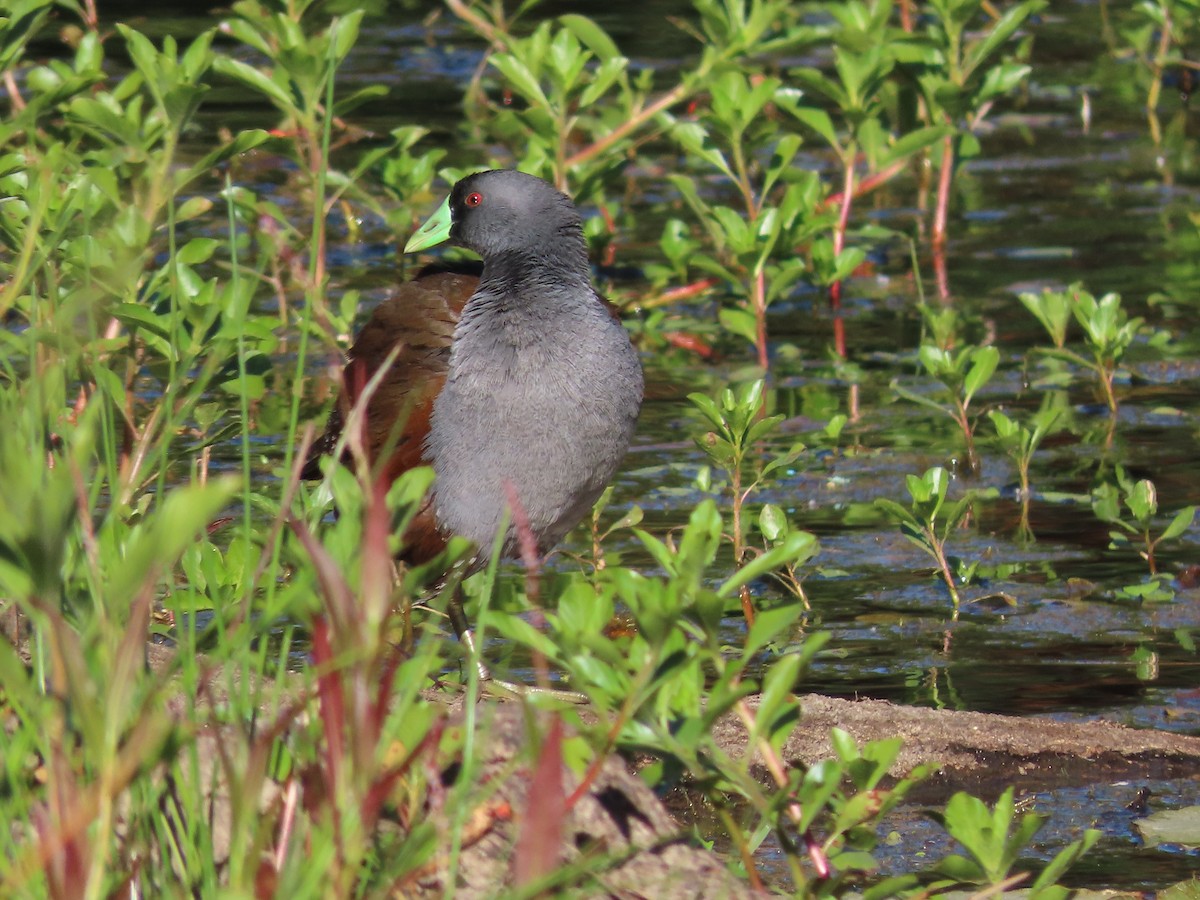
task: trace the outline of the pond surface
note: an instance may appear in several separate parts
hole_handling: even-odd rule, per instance
[[[1200,391],[1197,309],[1200,304],[1200,232],[1187,216],[1200,208],[1200,173],[1194,139],[1163,164],[1150,139],[1131,60],[1118,60],[1104,40],[1098,2],[1055,3],[1037,31],[1031,81],[1023,100],[998,107],[981,137],[983,152],[956,176],[946,270],[954,301],[979,340],[987,335],[1002,352],[1001,368],[977,406],[1035,409],[1041,394],[1028,350],[1048,343],[1039,325],[1017,300],[1017,293],[1082,281],[1095,295],[1119,291],[1129,312],[1173,337],[1170,354],[1139,340],[1118,380],[1120,408],[1109,456],[1094,436],[1108,429],[1108,412],[1084,379],[1074,381],[1070,395],[1074,430],[1049,440],[1033,462],[1032,542],[1018,540],[1017,474],[1007,456],[987,441],[991,426],[980,422],[982,471],[954,486],[984,491],[968,527],[950,541],[955,556],[981,562],[986,578],[966,591],[967,598],[1004,592],[1014,603],[967,603],[959,622],[950,622],[950,598],[925,557],[870,505],[879,496],[907,504],[903,478],[960,457],[960,438],[951,421],[896,397],[893,379],[918,392],[932,389],[914,360],[922,328],[907,241],[874,247],[870,266],[848,283],[843,301],[851,362],[858,364],[858,415],[832,450],[818,435],[831,413],[849,411],[851,386],[828,361],[831,323],[824,295],[806,288],[772,309],[774,407],[788,416],[784,431],[815,446],[762,497],[787,509],[795,525],[818,533],[823,550],[804,582],[812,608],[808,623],[835,636],[804,681],[804,690],[1026,716],[1095,716],[1136,726],[1200,734],[1200,663],[1188,637],[1200,631],[1200,593],[1187,578],[1168,604],[1122,600],[1119,589],[1144,580],[1147,566],[1132,549],[1109,550],[1107,531],[1086,500],[1096,472],[1114,461],[1157,484],[1164,525],[1179,507],[1200,503],[1200,458],[1195,449]],[[389,85],[390,97],[363,109],[355,124],[381,132],[408,122],[429,126],[455,165],[484,165],[489,151],[461,138],[459,99],[483,49],[445,17],[424,26],[419,12],[398,12],[367,27],[343,77],[346,85]],[[638,437],[617,484],[615,508],[638,504],[656,530],[679,524],[701,496],[692,481],[704,458],[688,439],[703,428],[685,396],[694,390],[712,393],[749,366],[744,346],[729,342],[713,362],[677,349],[646,358],[648,397]],[[598,272],[611,294],[623,300],[647,289],[640,268],[653,258],[663,215],[688,216],[657,169],[674,157],[641,159],[629,172],[647,206],[636,210],[639,232],[623,235],[615,265]],[[592,13],[636,63],[669,73],[692,45],[664,17],[687,14],[688,4],[614,2]],[[352,283],[376,301],[397,278],[400,236],[367,219],[353,242],[332,248],[334,292]],[[1132,790],[1099,786],[1052,798],[1057,821],[1094,821],[1109,832],[1111,851],[1136,844],[1117,800]],[[860,202],[858,218],[917,235],[916,181],[903,177]],[[1094,882],[1153,885],[1200,872],[1195,854],[1157,852],[1123,877],[1093,870]],[[207,109],[211,124],[262,125],[264,110],[233,90]],[[1196,527],[1160,551],[1160,568],[1177,574],[1200,560]],[[185,33],[212,24],[182,9],[136,23],[152,33]],[[1197,134],[1200,98],[1188,107],[1168,88],[1160,104],[1163,117]],[[715,322],[716,297],[677,311],[684,322]],[[1194,803],[1195,784],[1153,785],[1162,796]],[[832,176],[832,162],[814,152],[801,161]],[[925,290],[933,292],[929,259],[920,259]],[[1108,4],[1117,22],[1132,3]],[[629,562],[642,559],[631,543],[621,548]],[[761,584],[761,603],[780,599]]]

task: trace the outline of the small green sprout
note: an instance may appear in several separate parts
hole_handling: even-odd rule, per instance
[[[961,600],[952,567],[945,552],[945,546],[951,533],[961,524],[969,509],[973,498],[970,493],[947,506],[946,500],[950,477],[944,468],[933,467],[920,476],[910,475],[906,477],[908,491],[912,499],[909,510],[889,498],[877,498],[875,505],[898,523],[904,536],[934,559],[951,595],[954,610],[953,619],[957,621]]]

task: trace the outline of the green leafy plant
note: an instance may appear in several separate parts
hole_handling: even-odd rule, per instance
[[[1162,542],[1178,538],[1191,527],[1196,511],[1196,506],[1187,506],[1177,511],[1169,524],[1156,536],[1154,532],[1154,521],[1158,514],[1158,497],[1154,484],[1148,478],[1135,482],[1128,476],[1123,467],[1117,466],[1115,473],[1115,484],[1107,481],[1097,486],[1092,492],[1092,509],[1098,519],[1118,529],[1110,532],[1111,548],[1115,549],[1136,545],[1140,556],[1146,561],[1153,584],[1157,584],[1159,573],[1155,551]],[[1128,512],[1129,518],[1122,514],[1122,504]],[[1157,595],[1149,599],[1163,599]]]
[[[1002,50],[1036,12],[1045,7],[1045,0],[1034,0],[1013,5],[998,17],[986,10],[982,0],[931,0],[929,8],[933,15],[927,22],[925,31],[914,43],[917,81],[931,121],[940,119],[960,130],[957,137],[947,137],[944,144],[933,238],[935,245],[944,239],[947,197],[942,185],[948,182],[947,171],[952,171],[956,159],[970,158],[980,151],[975,133],[998,98],[1014,90],[1030,73],[1029,65],[1001,56]]]
[[[764,416],[764,381],[746,383],[738,392],[727,388],[716,401],[702,394],[690,394],[690,399],[714,430],[697,438],[697,443],[711,463],[727,475],[732,518],[730,539],[733,547],[735,565],[743,565],[749,553],[747,535],[749,524],[745,509],[747,500],[773,474],[791,465],[803,450],[803,445],[795,444],[781,452],[762,454],[762,444],[777,428],[783,416]],[[817,541],[811,534],[791,531],[781,510],[764,508],[759,519],[763,535],[775,548],[788,547],[792,551],[786,555],[789,583],[798,586],[794,567],[817,553]],[[748,623],[754,623],[754,612],[748,588],[743,587],[741,594],[743,611]],[[706,473],[702,478],[702,487],[711,486],[710,478]]]
[[[343,95],[335,81],[365,21],[306,0],[238,4],[223,29],[235,46],[204,32],[187,42],[96,22],[94,2],[14,0],[0,16],[0,348],[0,707],[4,728],[0,767],[0,894],[7,896],[359,896],[404,892],[443,863],[452,890],[470,841],[499,830],[514,812],[494,802],[477,675],[441,622],[461,544],[428,568],[393,573],[398,537],[423,503],[430,473],[414,471],[383,497],[359,471],[332,464],[326,474],[338,517],[296,482],[293,461],[305,448],[299,398],[311,395],[305,339],[340,341],[351,331],[359,297],[326,259],[326,216],[355,236],[354,205],[368,204],[401,231],[444,158],[422,128],[404,127],[361,148],[352,116],[381,88]],[[662,792],[682,784],[713,816],[752,888],[768,889],[755,857],[771,838],[800,896],[891,896],[1012,878],[1029,831],[1016,816],[954,805],[943,819],[968,855],[940,872],[873,882],[880,821],[929,769],[897,774],[898,738],[860,746],[834,730],[832,757],[807,767],[788,760],[806,667],[832,640],[804,614],[801,575],[818,541],[797,528],[788,491],[799,448],[779,433],[780,396],[756,383],[697,404],[706,423],[703,503],[687,485],[687,516],[646,525],[636,507],[607,526],[603,498],[577,566],[560,557],[544,574],[545,628],[520,577],[494,567],[471,581],[488,654],[539,652],[590,705],[557,713],[574,728],[559,752],[520,756],[510,767],[566,768],[594,782],[615,747],[649,759],[640,774]],[[758,313],[808,275],[820,285],[844,273],[876,231],[850,232],[850,192],[832,200],[801,162],[788,56],[819,34],[837,48],[825,93],[809,79],[805,129],[829,137],[841,177],[860,193],[892,169],[912,132],[891,107],[902,105],[894,49],[885,3],[836,4],[814,29],[789,2],[700,0],[690,29],[700,49],[657,85],[620,58],[610,37],[579,15],[512,28],[499,2],[485,4],[500,30],[490,52],[527,66],[548,102],[521,93],[510,61],[491,68],[516,105],[481,108],[477,134],[558,166],[576,190],[605,192],[645,141],[670,130],[703,211],[693,229],[675,216],[661,233],[667,279],[701,270],[734,298],[722,319],[761,348]],[[1010,564],[962,567],[944,549],[962,516],[940,469],[921,478],[898,522],[949,573],[1011,574]],[[1113,532],[1152,561],[1163,540],[1179,537],[1184,511],[1156,533],[1153,489],[1119,482],[1097,506],[1120,516]],[[276,129],[211,137],[203,103],[233,83],[273,105]],[[516,892],[591,890],[619,854],[588,851],[577,862],[514,885]],[[789,411],[828,424],[821,440],[837,448],[848,420],[824,385],[819,410]],[[1017,463],[1035,453],[1039,423],[1009,413]],[[540,738],[550,694],[517,696],[529,733]],[[722,715],[744,728],[749,752],[734,752],[713,735]],[[1153,678],[1160,658],[1151,637],[1129,657],[1139,678]],[[639,165],[637,179],[688,205],[687,189]],[[465,693],[460,720],[426,692]],[[1069,859],[1059,856],[1036,883],[1045,896]],[[950,325],[932,343],[956,360]],[[754,591],[753,621],[729,619]],[[311,294],[303,310],[289,305],[295,283]],[[269,168],[275,193],[253,187]]]
[[[626,152],[633,142],[631,120],[649,124],[641,111],[647,101],[649,71],[631,78],[629,63],[606,32],[589,18],[575,14],[564,15],[554,22],[542,22],[527,37],[518,37],[482,17],[482,11],[458,5],[457,12],[500,47],[487,60],[519,102],[489,103],[482,94],[472,116],[512,148],[520,169],[546,178],[583,201],[596,201],[624,163]],[[617,129],[631,137],[613,139]]]
[[[616,207],[605,202],[605,195],[623,171],[631,152],[675,126],[671,109],[712,87],[714,78],[736,71],[735,65],[750,56],[781,49],[793,41],[785,27],[791,19],[789,5],[779,0],[696,0],[700,31],[680,20],[675,23],[700,39],[700,54],[669,89],[655,91],[651,70],[634,73],[610,35],[592,19],[573,13],[539,24],[528,36],[519,36],[514,27],[524,9],[509,17],[498,4],[449,0],[449,10],[492,47],[486,63],[500,75],[504,100],[491,101],[477,83],[468,95],[467,110],[477,130],[502,141],[522,168],[549,179],[581,201],[598,203],[606,215],[585,225],[591,238],[611,237]]]
[[[907,509],[889,498],[877,498],[874,504],[899,525],[906,538],[934,559],[939,573],[950,592],[953,604],[953,618],[957,621],[961,599],[951,561],[946,552],[946,545],[951,535],[960,525],[969,511],[973,499],[970,493],[947,505],[946,501],[950,477],[944,468],[935,467],[928,470],[921,476],[907,475],[906,482],[911,504]]]
[[[1011,5],[997,16],[984,0],[929,0],[923,31],[915,32],[912,40],[896,48],[902,70],[916,85],[928,126],[947,125],[954,130],[942,138],[932,240],[935,249],[942,247],[946,238],[950,190],[957,161],[978,155],[980,147],[976,132],[998,99],[1012,92],[1028,75],[1031,67],[1004,54],[1010,43],[1033,15],[1046,6],[1046,0],[1029,0]]]
[[[598,723],[568,710],[566,721],[607,745],[633,749],[659,757],[641,773],[653,783],[666,786],[681,772],[718,812],[754,885],[753,849],[770,833],[783,849],[794,878],[808,896],[832,896],[876,865],[869,853],[877,841],[874,824],[932,770],[923,765],[885,790],[879,786],[901,750],[899,739],[874,742],[859,750],[845,732],[833,732],[834,757],[807,769],[787,766],[780,751],[799,720],[794,688],[806,665],[828,640],[822,633],[798,641],[795,624],[803,608],[791,602],[760,611],[738,647],[728,646],[720,627],[727,605],[746,584],[785,563],[805,541],[800,534],[768,550],[715,585],[711,578],[725,525],[714,501],[706,499],[695,508],[683,530],[664,539],[638,529],[638,537],[664,574],[655,578],[623,567],[607,568],[592,585],[579,581],[561,594],[556,609],[546,612],[547,633],[540,633],[519,616],[491,616],[488,625],[507,639],[540,652],[567,676],[569,685],[585,694]],[[728,713],[736,716],[771,775],[770,792],[751,774],[747,758],[734,758],[713,739],[713,724]],[[620,599],[635,627],[611,637],[605,628]],[[748,803],[749,821],[738,823],[727,799],[731,793]]]
[[[1119,295],[1110,292],[1098,300],[1076,283],[1064,291],[1045,290],[1041,295],[1026,293],[1020,295],[1021,303],[1037,317],[1051,338],[1055,347],[1042,351],[1045,355],[1077,365],[1093,372],[1110,413],[1115,417],[1118,404],[1114,388],[1116,371],[1126,351],[1132,344],[1143,322],[1142,318],[1129,318],[1122,307]],[[1084,330],[1089,359],[1066,346],[1068,324],[1072,316]]]
[[[946,390],[947,404],[907,389],[894,382],[892,388],[896,394],[909,401],[949,416],[958,426],[964,440],[967,472],[974,474],[979,471],[979,459],[975,444],[975,429],[977,417],[972,415],[971,406],[974,397],[990,380],[1000,361],[1000,351],[994,346],[965,346],[954,352],[926,342],[919,348],[918,355],[924,370],[943,384]]]
[[[424,131],[404,127],[393,132],[393,141],[361,154],[349,172],[332,165],[331,156],[335,131],[343,144],[356,138],[338,123],[355,109],[387,93],[383,85],[369,85],[342,97],[335,96],[335,74],[352,50],[360,33],[364,10],[354,10],[318,25],[321,19],[313,14],[320,0],[240,0],[232,6],[233,15],[222,23],[223,31],[273,62],[269,68],[260,68],[226,53],[216,56],[213,70],[264,98],[276,109],[282,119],[272,133],[279,140],[275,144],[294,158],[309,200],[311,235],[297,229],[284,209],[241,188],[235,195],[239,216],[257,233],[269,239],[263,249],[270,256],[281,255],[280,236],[303,245],[307,241],[307,266],[293,265],[305,295],[304,336],[308,335],[310,321],[318,323],[317,334],[330,342],[337,333],[347,331],[354,308],[353,297],[340,319],[333,319],[324,293],[327,283],[327,216],[348,192],[354,195],[360,175],[392,153],[404,154]],[[278,285],[282,311],[286,312],[286,292]]]
[[[1000,410],[988,410],[988,417],[995,429],[998,442],[1004,450],[1016,463],[1019,477],[1019,489],[1018,498],[1021,504],[1021,520],[1018,532],[1021,540],[1033,540],[1029,522],[1029,507],[1032,496],[1030,484],[1030,469],[1033,458],[1044,439],[1060,428],[1069,408],[1065,395],[1061,392],[1050,392],[1044,395],[1038,410],[1028,417],[1027,423],[1013,418]]]
[[[886,96],[895,59],[889,35],[892,0],[853,1],[826,5],[838,25],[833,29],[835,78],[829,78],[814,66],[792,70],[793,89],[782,95],[778,103],[806,129],[820,137],[832,150],[841,169],[841,192],[827,201],[839,208],[831,236],[812,240],[813,281],[828,288],[834,316],[834,350],[840,358],[847,358],[844,325],[840,313],[842,281],[866,259],[863,249],[846,247],[852,205],[860,184],[858,169],[864,155],[869,166],[860,183],[874,186],[893,176],[917,153],[941,138],[947,129],[935,126],[901,134],[885,123]],[[831,105],[833,115],[813,101]]]
[[[1147,0],[1133,5],[1134,23],[1120,31],[1129,52],[1138,60],[1141,80],[1145,87],[1145,112],[1155,148],[1163,147],[1163,131],[1159,115],[1159,103],[1167,72],[1175,66],[1181,70],[1194,65],[1184,55],[1194,39],[1197,18],[1200,14],[1200,4],[1194,0]],[[1186,114],[1181,106],[1179,118],[1184,118]]]
[[[1030,878],[1027,872],[1012,872],[1018,866],[1020,856],[1045,822],[1045,817],[1029,812],[1017,817],[1013,788],[1008,787],[990,811],[983,801],[962,792],[956,793],[948,802],[944,811],[934,816],[967,852],[967,856],[951,855],[937,865],[933,871],[947,879],[935,883],[932,889],[943,890],[954,885],[977,885],[1003,889],[1021,886]],[[1082,838],[1061,850],[1043,869],[1028,887],[1029,896],[1046,900],[1063,900],[1071,894],[1069,890],[1056,884],[1059,877],[1100,838],[1100,831],[1087,829]]]
[[[670,175],[671,181],[703,227],[712,250],[692,257],[690,265],[721,280],[739,305],[720,309],[720,320],[725,329],[747,340],[755,349],[759,366],[769,367],[767,308],[791,289],[805,273],[805,261],[792,251],[820,228],[814,213],[822,189],[814,172],[798,171],[792,165],[801,143],[798,135],[778,135],[778,128],[762,114],[768,104],[776,102],[785,94],[781,80],[769,76],[751,77],[740,71],[726,71],[712,82],[712,104],[698,122],[676,122],[670,134],[684,151],[730,180],[740,198],[737,206],[712,202],[701,194],[697,178],[682,174]],[[847,252],[834,274],[848,276],[859,256]],[[752,160],[761,155],[769,160],[759,177],[752,167]]]

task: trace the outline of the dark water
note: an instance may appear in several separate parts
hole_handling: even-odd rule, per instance
[[[873,249],[871,272],[849,282],[844,302],[851,359],[861,366],[860,418],[847,427],[836,453],[813,450],[801,457],[793,474],[764,495],[821,538],[823,551],[804,583],[813,607],[808,624],[833,631],[834,639],[806,678],[805,690],[1028,716],[1097,718],[1200,735],[1200,662],[1180,634],[1200,634],[1200,591],[1180,585],[1171,603],[1145,604],[1118,598],[1119,588],[1144,580],[1146,566],[1132,550],[1109,550],[1106,532],[1083,499],[1106,456],[1098,443],[1068,436],[1049,441],[1033,463],[1032,543],[1017,541],[1016,471],[1002,451],[983,443],[980,476],[957,485],[992,492],[977,504],[971,526],[950,541],[953,554],[991,566],[991,576],[965,596],[1004,591],[1016,605],[967,604],[959,623],[949,624],[949,595],[931,575],[928,560],[869,506],[877,496],[905,502],[904,478],[961,455],[960,440],[950,421],[896,399],[889,385],[895,377],[916,391],[928,386],[912,358],[922,331],[907,240],[898,239]],[[998,105],[981,137],[984,152],[957,176],[948,252],[948,282],[972,339],[992,334],[1005,362],[977,406],[1036,407],[1039,393],[1027,385],[1026,352],[1046,339],[1015,295],[1083,280],[1092,293],[1120,292],[1129,312],[1172,334],[1176,350],[1167,358],[1140,339],[1118,384],[1121,406],[1111,458],[1157,484],[1164,514],[1200,501],[1200,462],[1195,451],[1200,385],[1197,322],[1200,303],[1200,235],[1187,216],[1200,208],[1200,172],[1194,138],[1162,164],[1150,140],[1133,61],[1117,59],[1103,38],[1097,2],[1054,3],[1037,33],[1033,76],[1022,100]],[[359,111],[354,123],[379,132],[410,122],[429,126],[455,165],[483,165],[489,151],[464,140],[459,99],[483,49],[444,16],[427,27],[419,21],[429,8],[418,4],[370,24],[343,75],[344,87],[385,83],[390,96]],[[647,361],[649,395],[637,442],[618,481],[616,507],[637,503],[656,528],[680,523],[700,496],[691,481],[704,460],[685,437],[702,430],[685,394],[718,389],[750,362],[742,347],[727,343],[715,364],[674,349]],[[785,429],[812,442],[831,412],[848,411],[850,387],[827,363],[831,326],[823,296],[803,288],[771,311],[776,408],[789,416]],[[664,17],[687,12],[688,4],[611,2],[593,13],[636,62],[669,74],[692,45]],[[599,273],[619,297],[644,291],[639,268],[652,258],[665,205],[688,218],[652,165],[638,165],[630,173],[649,204],[638,212],[639,231],[624,235],[616,266]],[[1052,796],[1055,835],[1067,840],[1082,820],[1110,834],[1103,860],[1137,845],[1119,803],[1129,788],[1103,785]],[[334,290],[352,283],[376,299],[397,276],[396,236],[368,217],[356,242],[332,247]],[[1092,882],[1127,886],[1168,883],[1200,870],[1200,860],[1184,852],[1156,851],[1095,873]],[[911,235],[918,231],[915,181],[904,177],[861,202],[858,216]],[[216,92],[204,118],[208,125],[263,125],[264,108],[243,91]],[[183,5],[139,21],[135,4],[108,10],[155,34],[185,34],[212,23]],[[1082,378],[1070,390],[1076,424],[1100,433],[1108,416]],[[1174,573],[1199,560],[1200,533],[1194,527],[1160,553],[1160,568]],[[1161,115],[1195,135],[1200,128],[1200,98],[1189,108],[1168,88],[1160,104]],[[1154,785],[1162,793],[1196,800],[1195,784]],[[678,312],[711,325],[716,308],[702,305]],[[828,172],[831,164],[812,146],[803,163]],[[929,259],[921,259],[926,291],[933,289]],[[1092,112],[1087,131],[1080,115],[1086,93]],[[1132,3],[1108,4],[1118,22]],[[760,602],[781,599],[763,584]]]

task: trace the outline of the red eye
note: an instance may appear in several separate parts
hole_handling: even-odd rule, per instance
[[[466,196],[464,202],[469,207],[478,207],[483,201],[483,195],[477,192],[472,192]]]

